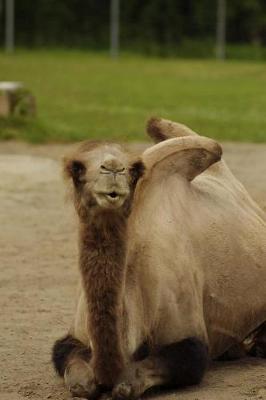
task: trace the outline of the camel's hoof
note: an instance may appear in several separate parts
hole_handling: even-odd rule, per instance
[[[132,399],[134,398],[133,391],[133,387],[131,384],[122,382],[124,383],[121,383],[119,384],[113,389],[112,394],[112,399],[115,400],[125,400]]]
[[[71,400],[88,400],[86,398],[80,397],[75,397],[71,396]]]
[[[91,368],[85,362],[81,362],[69,366],[66,370],[64,376],[65,384],[73,398],[83,398],[92,400],[96,399],[99,395],[99,385],[97,385],[94,379],[93,373]]]
[[[72,396],[72,398],[91,399],[96,399],[99,394],[97,387],[95,384],[85,385],[79,384],[81,383],[77,383],[69,386],[69,390]]]
[[[112,397],[110,392],[106,393],[104,393],[101,395],[99,400],[112,400]]]

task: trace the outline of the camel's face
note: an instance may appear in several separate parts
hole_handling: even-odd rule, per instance
[[[123,151],[118,145],[103,144],[94,147],[88,151],[81,151],[76,159],[68,160],[65,167],[68,173],[73,179],[76,190],[80,195],[80,199],[82,203],[87,209],[92,207],[102,209],[118,209],[122,207],[131,196],[132,186],[132,181],[135,177],[131,177],[134,173],[132,165],[130,162],[128,154]]]
[[[88,153],[86,177],[86,181],[84,190],[89,192],[92,197],[93,197],[100,208],[107,208],[112,209],[121,207],[129,196],[130,194],[129,165],[129,161],[127,155],[118,148],[120,147],[107,145],[99,147]]]

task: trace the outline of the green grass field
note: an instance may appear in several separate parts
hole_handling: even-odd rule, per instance
[[[16,138],[33,142],[54,141],[72,141],[87,138],[110,138],[116,140],[145,140],[145,122],[151,116],[159,116],[175,120],[187,124],[199,133],[222,140],[266,141],[266,65],[262,63],[253,63],[234,61],[219,63],[214,60],[200,61],[173,59],[161,59],[125,56],[115,62],[106,55],[74,51],[20,51],[13,55],[0,54],[0,80],[8,80],[23,81],[37,96],[38,116],[35,120],[16,118],[8,120],[0,119],[0,139]]]

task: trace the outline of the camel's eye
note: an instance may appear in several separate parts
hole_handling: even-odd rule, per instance
[[[81,174],[85,172],[85,167],[83,163],[79,161],[73,161],[72,164],[72,170],[73,174]]]
[[[84,164],[80,161],[73,160],[71,164],[71,174],[73,179],[75,183],[79,182],[81,177],[85,174],[86,169]]]

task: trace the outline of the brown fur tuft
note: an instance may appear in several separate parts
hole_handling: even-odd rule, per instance
[[[78,357],[88,362],[91,357],[91,350],[81,342],[72,336],[67,334],[66,336],[56,341],[53,347],[52,352],[52,359],[54,367],[59,376],[63,377],[66,367],[70,360]]]
[[[133,188],[135,187],[138,180],[144,175],[145,171],[145,166],[142,160],[139,159],[132,164],[129,170],[129,173],[131,177],[131,183]]]
[[[148,120],[146,129],[148,134],[155,142],[156,143],[158,143],[167,139],[169,138],[161,131],[160,125],[161,119],[156,117],[153,117]]]
[[[81,224],[80,229],[80,267],[83,279],[83,284],[87,297],[89,316],[90,333],[93,346],[93,365],[97,381],[106,385],[111,385],[115,383],[124,366],[124,360],[121,343],[121,316],[122,288],[125,276],[126,236],[126,221],[123,217],[111,212],[108,212],[100,214],[91,225]]]

